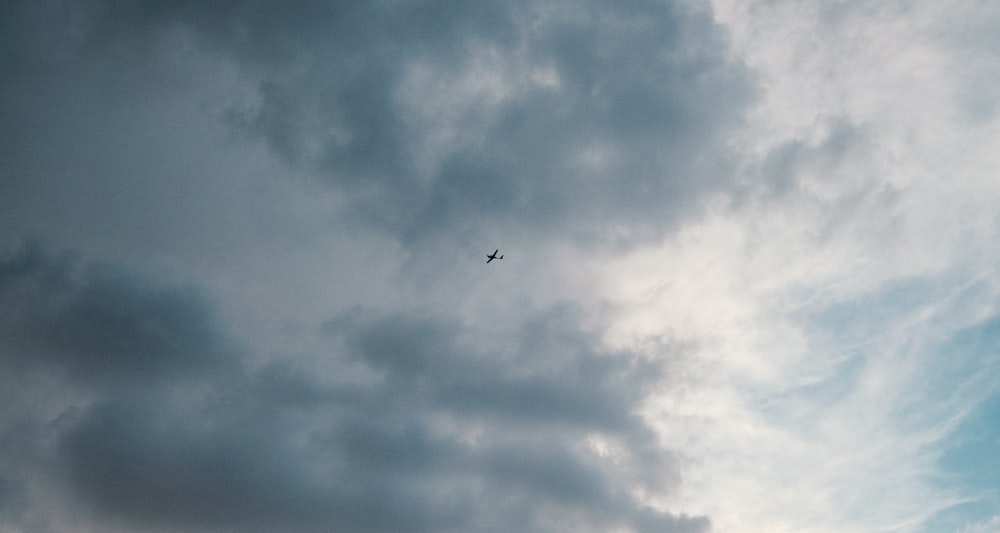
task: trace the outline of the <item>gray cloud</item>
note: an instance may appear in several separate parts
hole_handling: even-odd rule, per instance
[[[96,267],[85,273],[75,272],[68,257],[49,257],[38,245],[28,245],[0,265],[0,304],[6,311],[0,321],[7,363],[49,362],[65,368],[80,379],[104,383],[152,385],[161,380],[204,371],[211,366],[231,367],[234,362],[232,349],[224,339],[216,336],[207,305],[194,289],[164,289],[148,285],[106,267]]]
[[[611,354],[594,351],[595,339],[577,330],[574,308],[567,306],[535,312],[510,334],[509,345],[481,346],[476,338],[451,326],[448,317],[416,319],[401,314],[364,320],[354,316],[341,317],[329,323],[328,330],[344,330],[349,353],[385,375],[386,390],[406,405],[426,404],[464,417],[485,418],[498,425],[510,423],[579,431],[635,432],[639,436],[641,425],[632,417],[631,408],[644,396],[646,385],[657,379],[658,367],[625,354]]]
[[[721,147],[725,129],[737,122],[752,87],[746,70],[726,60],[725,40],[707,15],[680,3],[634,2],[612,9],[600,3],[576,4],[566,10],[553,4],[511,3],[489,7],[473,3],[421,2],[402,5],[328,3],[199,3],[176,1],[128,4],[90,3],[71,17],[80,61],[96,63],[95,69],[119,69],[118,60],[142,73],[144,63],[162,64],[171,32],[189,35],[208,53],[219,54],[235,62],[254,96],[252,101],[232,101],[222,113],[236,130],[262,140],[289,162],[320,173],[335,190],[352,195],[351,220],[385,229],[406,243],[454,233],[479,217],[554,237],[569,236],[589,243],[632,241],[659,235],[698,208],[702,198],[729,185],[734,174]],[[471,76],[497,76],[494,87],[471,92],[460,83]],[[46,51],[23,43],[7,62],[21,64]],[[416,72],[424,72],[439,84],[411,84]],[[451,139],[445,146],[433,141],[441,135]],[[492,72],[483,54],[499,64]],[[540,76],[552,78],[547,84],[533,80]]]
[[[366,369],[367,377],[353,377],[276,362],[254,369],[243,362],[251,355],[233,345],[197,289],[164,287],[103,268],[79,268],[71,257],[49,254],[36,245],[11,255],[0,265],[0,305],[4,310],[2,356],[6,368],[43,368],[67,390],[84,391],[83,399],[50,398],[25,413],[3,412],[5,420],[18,419],[32,426],[0,447],[0,465],[20,465],[4,475],[0,502],[17,516],[38,516],[41,494],[52,492],[41,472],[53,469],[74,499],[86,505],[95,524],[114,522],[132,529],[205,530],[391,531],[600,530],[622,525],[640,531],[706,531],[708,519],[655,512],[631,496],[634,486],[670,491],[678,482],[674,459],[656,446],[654,436],[633,413],[656,369],[628,354],[597,352],[570,305],[530,312],[506,345],[484,346],[442,312],[384,314],[360,310],[332,319],[324,329],[332,351],[325,357]],[[585,446],[591,434],[620,444],[618,464],[607,463]],[[36,401],[34,388],[9,382],[7,392],[22,407]],[[657,476],[638,476],[640,470],[656,470]]]
[[[803,175],[830,176],[834,176],[839,166],[843,166],[851,158],[862,158],[867,156],[868,142],[864,129],[851,123],[844,118],[828,121],[826,135],[817,142],[811,143],[805,140],[788,141],[770,151],[754,174],[753,185],[759,187],[763,186],[770,192],[777,194],[787,193],[795,189]]]
[[[0,525],[12,526],[17,523],[22,519],[23,511],[28,505],[28,496],[27,491],[23,484],[19,480],[6,477],[0,476]]]
[[[0,143],[0,247],[31,236],[79,252],[81,259],[31,245],[0,259],[0,422],[14,430],[0,440],[0,507],[8,526],[41,531],[80,521],[127,530],[571,531],[706,531],[709,520],[651,509],[636,497],[636,488],[671,495],[679,486],[678,458],[662,448],[636,411],[664,368],[632,354],[607,351],[574,305],[529,298],[489,333],[458,310],[480,279],[442,269],[432,254],[503,233],[523,247],[507,260],[530,257],[527,248],[561,242],[597,246],[633,243],[669,232],[713,193],[725,191],[733,176],[722,141],[747,104],[752,84],[745,69],[727,59],[726,42],[709,15],[681,2],[480,4],[476,3],[168,2],[9,2],[0,7],[0,131],[9,142]],[[313,280],[299,281],[299,252],[319,241],[333,250],[338,288],[358,283],[338,302],[296,302]],[[463,280],[432,299],[394,306],[397,287],[443,287],[452,273]],[[393,264],[409,253],[413,268],[391,280]],[[357,238],[358,230],[383,241],[374,248]],[[504,289],[502,275],[478,290]],[[194,278],[195,286],[156,282]],[[299,212],[305,195],[317,201]],[[318,231],[338,234],[331,244]]]
[[[455,1],[10,0],[0,5],[0,529],[23,531],[707,531],[710,519],[673,512],[716,510],[719,528],[754,527],[754,517],[787,523],[914,523],[949,499],[911,472],[933,472],[934,442],[915,456],[879,453],[933,433],[972,403],[946,393],[979,365],[951,360],[945,374],[909,356],[913,372],[882,372],[894,345],[917,353],[989,305],[976,301],[957,319],[933,304],[934,330],[906,343],[880,324],[913,329],[907,309],[934,295],[905,280],[992,272],[990,185],[985,139],[996,107],[992,82],[995,9],[985,6],[846,7],[847,2],[803,10],[769,2],[716,6],[740,48],[733,49],[708,4],[681,0],[459,2]],[[804,498],[783,467],[830,457],[830,442],[812,440],[812,412],[838,437],[859,443],[878,427],[876,447],[795,479],[826,503],[791,511],[783,502]],[[875,463],[908,479],[897,495],[859,514],[846,486]],[[953,401],[906,404],[928,433],[899,432],[894,406],[925,390]],[[864,293],[906,294],[895,314]],[[674,343],[681,338],[697,356],[673,367]],[[880,356],[855,366],[851,338]],[[693,457],[695,487],[681,485],[682,457]],[[753,105],[758,85],[741,58],[760,68],[763,107]],[[508,258],[485,266],[482,254],[496,248]],[[634,346],[650,358],[608,348],[608,342]],[[933,375],[940,392],[907,381]],[[777,492],[763,507],[754,486]],[[5,254],[26,239],[47,243]],[[959,301],[946,286],[934,301]],[[971,353],[989,343],[965,336]],[[762,431],[744,432],[747,419],[764,424]],[[710,225],[696,220],[711,205]]]

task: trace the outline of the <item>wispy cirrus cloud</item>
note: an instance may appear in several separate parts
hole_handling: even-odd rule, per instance
[[[949,35],[957,22],[976,24],[967,18],[945,15],[934,6],[829,8],[820,4],[767,3],[735,5],[719,1],[716,12],[734,37],[734,51],[758,70],[763,96],[734,143],[744,154],[747,194],[721,199],[717,210],[703,221],[686,226],[659,249],[648,249],[619,260],[605,272],[606,295],[620,307],[607,339],[614,345],[655,347],[655,340],[679,335],[697,348],[685,365],[684,394],[666,394],[649,402],[649,416],[667,441],[701,450],[686,468],[687,503],[709,514],[719,531],[776,530],[845,531],[851,530],[950,531],[995,514],[989,495],[967,470],[941,458],[966,437],[964,421],[981,411],[996,391],[994,348],[959,338],[988,338],[995,315],[994,217],[986,207],[997,195],[982,164],[993,156],[964,158],[989,146],[988,128],[956,112],[962,106]],[[962,50],[988,63],[988,49],[980,44]]]

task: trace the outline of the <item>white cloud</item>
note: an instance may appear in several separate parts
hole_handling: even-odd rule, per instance
[[[663,342],[681,342],[692,348],[645,411],[667,446],[688,452],[683,499],[690,511],[709,514],[717,531],[917,531],[936,513],[977,497],[959,485],[940,485],[939,453],[962,419],[998,386],[990,371],[973,371],[987,353],[949,354],[937,351],[954,334],[996,313],[996,206],[1000,196],[996,178],[995,118],[978,116],[975,123],[961,115],[961,82],[984,63],[997,64],[991,49],[966,47],[960,56],[943,38],[984,8],[951,10],[936,2],[908,5],[717,1],[716,16],[731,32],[735,54],[757,69],[762,84],[761,99],[746,128],[731,139],[751,183],[773,179],[775,169],[793,174],[793,187],[735,204],[721,203],[699,223],[686,225],[675,237],[606,265],[600,287],[614,306],[605,342],[654,352]],[[842,308],[839,318],[823,313]],[[958,60],[975,59],[966,69]],[[784,148],[786,160],[773,159]]]

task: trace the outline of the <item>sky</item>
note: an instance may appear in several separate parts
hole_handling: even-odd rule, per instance
[[[13,0],[0,4],[0,532],[454,531],[735,533],[778,532],[1000,533],[1000,181],[999,4],[986,1],[669,0],[655,1],[371,1]],[[494,248],[505,258],[485,264]]]

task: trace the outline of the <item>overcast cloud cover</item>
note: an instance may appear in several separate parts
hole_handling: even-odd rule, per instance
[[[1000,7],[990,2],[883,1],[435,2],[14,0],[0,5],[0,532],[274,531],[1000,532],[1000,259],[998,252]],[[497,247],[506,258],[486,265],[484,256]]]

